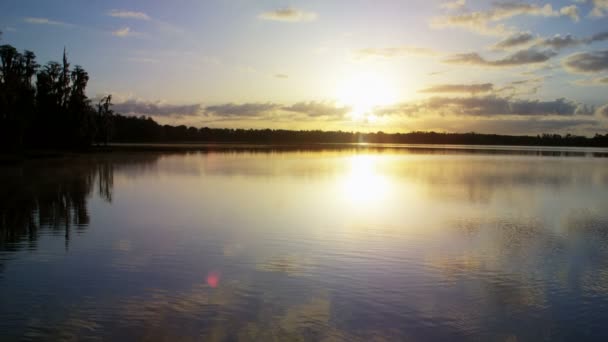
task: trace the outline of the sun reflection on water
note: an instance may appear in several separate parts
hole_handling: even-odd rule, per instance
[[[349,168],[345,175],[341,185],[343,189],[342,193],[346,196],[349,202],[360,205],[363,204],[370,205],[386,198],[389,188],[389,181],[388,177],[380,172],[379,167],[379,157],[370,155],[355,155],[348,158]]]

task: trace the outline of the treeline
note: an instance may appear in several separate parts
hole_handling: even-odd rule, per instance
[[[472,133],[448,133],[426,132],[394,133],[390,134],[381,132],[367,133],[336,131],[304,130],[242,129],[210,128],[206,127],[200,129],[195,127],[163,125],[156,123],[152,118],[143,116],[137,117],[119,115],[113,115],[113,123],[114,129],[112,141],[124,143],[147,142],[195,142],[208,143],[212,142],[235,143],[284,144],[337,143],[375,143],[398,144],[458,144],[481,145],[519,145],[542,146],[585,146],[608,147],[608,134],[602,136],[598,134],[591,138],[573,135],[546,134],[534,136],[516,136]]]
[[[86,87],[89,80],[89,74],[80,66],[71,67],[64,49],[62,62],[50,62],[42,66],[37,63],[35,54],[30,51],[18,52],[12,45],[1,45],[0,50],[0,146],[5,149],[18,149],[31,147],[66,148],[77,148],[90,146],[93,142],[104,142],[109,139],[111,122],[110,97],[105,97],[95,108],[86,95]]]
[[[148,116],[135,117],[117,114],[112,111],[110,94],[94,104],[86,95],[86,88],[90,75],[78,65],[71,69],[64,49],[62,63],[50,62],[43,66],[38,64],[34,53],[26,50],[22,54],[10,45],[1,45],[0,52],[0,148],[9,149],[38,148],[85,148],[95,144],[106,144],[110,142],[215,142],[274,144],[347,143],[441,144],[508,145],[580,146],[608,147],[608,134],[588,138],[583,136],[548,134],[533,136],[514,136],[490,134],[418,132],[389,134],[381,132],[369,133],[312,130],[306,131],[259,129],[230,129],[161,125]]]

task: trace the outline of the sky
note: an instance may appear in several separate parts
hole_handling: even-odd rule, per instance
[[[433,0],[337,0],[279,1],[227,0],[123,1],[5,0],[0,3],[1,43],[36,52],[40,64],[59,59],[65,46],[71,63],[83,66],[91,75],[87,95],[94,100],[111,93],[115,111],[125,114],[151,116],[160,123],[204,127],[306,129],[400,132],[420,130],[514,134],[565,133],[590,135],[608,133],[608,0],[519,1]]]

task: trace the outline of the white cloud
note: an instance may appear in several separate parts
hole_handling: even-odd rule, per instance
[[[125,37],[138,35],[138,34],[130,29],[130,27],[124,27],[113,31],[112,30],[112,35],[123,38]]]
[[[31,24],[46,25],[63,26],[68,27],[73,25],[64,22],[52,20],[47,18],[37,17],[27,17],[23,20],[27,23]]]
[[[113,9],[109,12],[108,13],[109,16],[113,17],[129,19],[146,20],[151,20],[151,19],[146,13],[142,12],[130,11]]]
[[[454,10],[459,9],[465,6],[466,2],[466,0],[455,0],[453,1],[444,3],[440,5],[440,9],[441,8],[449,10]]]
[[[593,6],[593,8],[590,14],[593,17],[604,17],[608,15],[608,0],[592,0]]]
[[[569,5],[571,6],[567,6],[560,9],[560,14],[563,15],[570,17],[573,21],[578,22],[580,19],[578,7],[575,5]]]
[[[495,3],[492,8],[486,11],[475,11],[444,16],[431,19],[431,26],[437,28],[460,27],[478,33],[488,35],[498,35],[502,36],[512,34],[515,30],[507,27],[499,22],[521,15],[546,17],[554,17],[567,16],[574,20],[578,20],[578,8],[574,5],[567,6],[560,9],[554,9],[551,4],[540,5],[517,2],[503,2],[499,3]]]

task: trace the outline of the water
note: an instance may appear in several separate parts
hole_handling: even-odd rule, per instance
[[[297,341],[494,340],[498,341],[608,339],[608,170],[606,151],[587,149],[473,149],[357,148],[351,146],[345,149],[209,149],[198,152],[124,152],[71,157],[0,167],[0,340],[114,340]]]

